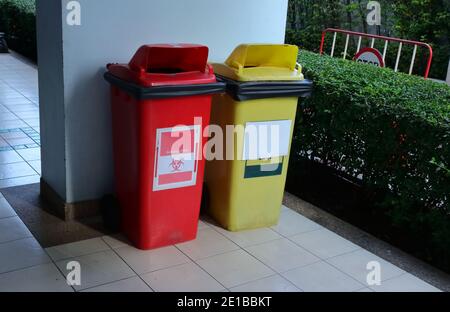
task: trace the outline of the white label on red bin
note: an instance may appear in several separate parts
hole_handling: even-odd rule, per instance
[[[200,153],[201,125],[186,127],[180,127],[161,129],[157,130],[154,172],[153,191],[159,191],[186,187],[196,185],[197,179],[199,151]]]

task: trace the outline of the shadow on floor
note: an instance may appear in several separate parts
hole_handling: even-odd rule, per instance
[[[20,218],[36,238],[43,248],[99,237],[112,233],[104,228],[101,217],[95,217],[66,222],[44,210],[48,204],[40,198],[40,184],[34,184],[3,189],[1,189],[1,192]]]

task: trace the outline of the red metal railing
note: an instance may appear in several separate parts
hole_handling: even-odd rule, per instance
[[[428,51],[428,57],[426,69],[424,74],[424,78],[427,79],[429,75],[430,70],[433,56],[433,51],[432,47],[428,44],[422,42],[389,37],[344,30],[331,28],[325,29],[322,34],[322,38],[320,48],[320,54],[324,54],[324,45],[327,33],[333,33],[333,42],[331,52],[331,56],[334,56],[337,34],[340,33],[346,35],[346,41],[343,56],[344,60],[347,56],[350,36],[354,36],[359,38],[358,43],[357,52],[360,51],[363,38],[367,38],[372,39],[371,43],[371,47],[373,48],[376,40],[381,40],[385,41],[384,49],[383,54],[383,60],[385,60],[389,42],[394,42],[399,43],[396,62],[394,69],[397,73],[401,56],[403,45],[407,45],[414,46],[414,48],[411,62],[409,72],[410,76],[412,74],[417,53],[417,48],[420,47],[426,48]]]

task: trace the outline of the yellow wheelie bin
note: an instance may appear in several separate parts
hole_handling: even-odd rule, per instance
[[[215,159],[207,162],[205,182],[208,201],[205,205],[208,213],[223,227],[231,231],[240,231],[272,226],[278,223],[282,202],[287,173],[291,143],[299,98],[311,96],[312,82],[304,79],[301,67],[297,62],[298,47],[292,45],[246,44],[237,47],[224,64],[212,64],[219,79],[227,83],[227,93],[213,97],[211,124],[220,126],[223,132],[223,155],[217,155],[217,147],[210,149],[215,152]],[[221,137],[215,135],[212,139],[217,145]]]

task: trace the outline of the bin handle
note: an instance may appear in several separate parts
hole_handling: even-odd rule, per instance
[[[202,73],[213,74],[214,74],[214,69],[212,65],[208,63],[207,64],[207,65],[203,71],[202,72]]]
[[[238,73],[241,74],[243,71],[244,66],[237,61],[235,59],[232,63],[232,65],[238,69]]]
[[[301,64],[297,62],[295,68],[296,71],[301,73],[302,71],[302,65]]]

